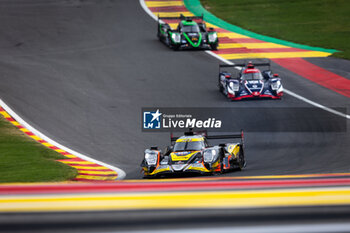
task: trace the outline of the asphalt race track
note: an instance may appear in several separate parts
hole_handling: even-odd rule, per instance
[[[0,0],[0,11],[0,96],[6,103],[29,123],[48,136],[68,147],[99,160],[123,169],[127,174],[126,179],[141,179],[140,166],[144,149],[154,145],[166,146],[169,142],[169,135],[165,133],[141,133],[141,107],[287,107],[311,107],[311,105],[286,94],[282,100],[272,100],[229,102],[217,89],[218,60],[203,52],[197,51],[174,52],[158,41],[156,37],[156,22],[143,11],[138,0],[33,0],[29,2],[22,0]],[[315,132],[310,133],[292,132],[284,133],[246,132],[246,154],[248,166],[244,171],[224,174],[224,176],[240,176],[350,172],[350,132]],[[284,87],[315,102],[330,107],[350,107],[350,99],[337,93],[296,75],[274,63],[271,68],[282,77]],[[350,62],[332,58],[311,58],[307,60],[350,80]],[[263,117],[258,114],[247,116],[247,121],[253,121],[258,117]],[[345,131],[350,123],[348,119],[344,125]],[[319,119],[315,118],[313,124],[317,125]]]

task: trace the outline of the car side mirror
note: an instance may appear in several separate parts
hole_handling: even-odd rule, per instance
[[[172,153],[173,147],[174,146],[167,146],[165,149],[165,155],[170,154],[171,151]]]

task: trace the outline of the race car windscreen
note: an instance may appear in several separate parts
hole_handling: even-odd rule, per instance
[[[184,26],[182,29],[182,32],[188,33],[192,32],[199,33],[200,31],[199,27],[197,26],[199,25],[186,25],[188,26]]]
[[[262,80],[263,78],[263,77],[260,72],[258,74],[258,72],[256,73],[246,73],[242,75],[242,79],[245,80]]]
[[[174,146],[174,151],[196,151],[200,150],[205,147],[204,142],[202,141],[190,141],[188,142],[176,142]]]

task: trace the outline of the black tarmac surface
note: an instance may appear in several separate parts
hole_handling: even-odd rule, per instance
[[[144,149],[156,144],[162,147],[169,143],[169,135],[165,133],[141,133],[141,107],[286,107],[313,107],[287,94],[282,100],[272,100],[229,102],[217,89],[218,60],[204,52],[198,51],[173,52],[156,39],[156,22],[143,11],[138,0],[31,0],[0,0],[0,98],[29,123],[48,136],[68,147],[101,161],[117,166],[125,171],[128,179],[141,179],[140,166]],[[350,172],[350,132],[331,133],[323,132],[304,133],[292,132],[287,133],[255,132],[248,133],[246,135],[246,156],[248,165],[245,171],[224,174],[230,176],[293,174],[344,172]],[[273,64],[272,70],[281,75],[285,88],[320,104],[331,107],[350,107],[350,102],[348,98],[329,90]],[[310,61],[340,75],[350,79],[350,62],[331,58],[310,59]],[[260,116],[258,112],[247,120],[252,121]],[[317,118],[311,123],[317,125]],[[348,127],[349,119],[343,127]],[[275,124],[267,120],[266,124]]]

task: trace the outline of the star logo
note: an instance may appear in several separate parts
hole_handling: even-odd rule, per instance
[[[158,110],[154,113],[151,113],[151,114],[153,117],[151,121],[152,122],[155,120],[159,121],[159,117],[163,114],[161,113],[159,113],[159,109],[156,109]]]

